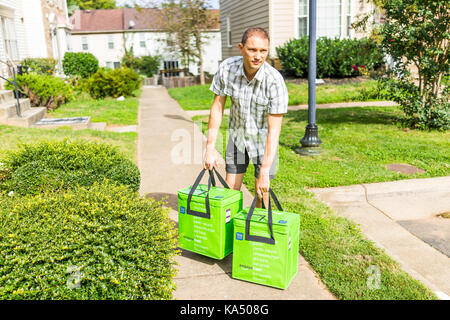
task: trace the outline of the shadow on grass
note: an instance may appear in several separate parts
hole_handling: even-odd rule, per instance
[[[321,109],[316,109],[317,123],[319,125],[325,125],[329,124],[333,125],[340,124],[375,124],[392,125],[402,120],[402,116],[397,107],[367,108],[369,107],[353,107],[351,108]],[[290,121],[301,122],[308,122],[308,110],[289,111],[284,117]]]

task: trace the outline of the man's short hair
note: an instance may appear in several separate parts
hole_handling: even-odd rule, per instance
[[[269,38],[269,36],[266,30],[262,28],[258,27],[252,27],[254,28],[250,28],[245,31],[242,37],[242,38],[241,42],[243,46],[247,42],[248,38],[256,34],[260,36],[264,39],[266,39],[270,41]]]

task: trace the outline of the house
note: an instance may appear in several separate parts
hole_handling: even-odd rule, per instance
[[[3,62],[9,61],[18,64],[22,60],[26,58],[55,58],[60,65],[65,52],[70,49],[69,44],[70,31],[71,27],[68,16],[66,0],[0,0],[0,60]],[[10,75],[8,69],[5,64],[1,63],[0,73],[4,78]]]
[[[251,27],[261,27],[267,30],[271,39],[269,53],[269,57],[276,58],[276,47],[283,45],[286,41],[308,35],[309,12],[309,0],[249,0],[245,1],[233,0],[220,0],[220,12],[222,43],[222,58],[225,59],[232,56],[239,55],[238,45],[245,30]],[[352,30],[351,25],[359,15],[368,12],[372,9],[372,5],[362,0],[317,0],[317,37],[327,36],[332,38],[361,37],[361,35]]]
[[[155,55],[161,55],[163,59],[161,69],[177,69],[183,67],[181,58],[175,50],[168,47],[166,41],[168,35],[163,26],[162,21],[163,17],[160,10],[155,8],[143,8],[139,9],[129,8],[119,8],[121,9],[95,10],[76,10],[70,19],[74,27],[71,34],[72,50],[76,52],[89,52],[96,56],[101,67],[118,68],[126,51],[133,50],[134,56]],[[220,28],[218,24],[211,29],[205,30],[202,33],[206,40],[203,47],[204,61],[204,70],[212,74],[217,70],[221,55]],[[189,70],[194,75],[199,74],[196,63],[190,63]],[[211,14],[219,14],[218,10],[211,10]]]

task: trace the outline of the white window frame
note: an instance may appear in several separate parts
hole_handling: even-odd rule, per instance
[[[144,33],[140,33],[139,43],[139,47],[142,48],[146,48],[146,42],[145,35]]]
[[[89,49],[88,41],[88,37],[86,36],[82,36],[81,39],[81,46],[83,51],[88,51]]]
[[[351,0],[347,0],[347,8],[345,18],[346,16],[346,33],[345,31],[346,37],[351,38],[353,35],[351,26],[352,22],[352,2]]]
[[[5,53],[12,61],[16,61],[20,60],[20,57],[17,36],[17,32],[16,34],[14,19],[9,17],[4,16],[0,16],[1,24],[1,30],[3,37],[3,43],[5,47]]]
[[[114,41],[114,36],[112,35],[108,35],[108,49],[113,49],[115,48]]]
[[[296,0],[296,12],[297,16],[296,21],[296,32],[297,38],[303,37],[309,35],[309,0]],[[300,30],[301,20],[306,20],[306,34],[300,34]],[[306,14],[300,15],[300,1],[305,2],[306,2]]]
[[[295,0],[295,10],[296,14],[295,25],[295,33],[297,39],[304,36],[309,36],[309,0]],[[339,24],[338,28],[339,32],[336,36],[342,38],[346,34],[345,30],[344,15],[344,6],[342,0],[338,0],[339,6],[339,20],[338,24]],[[306,19],[306,31],[304,34],[300,34],[300,27],[303,21],[304,24]],[[306,3],[306,13],[300,14],[301,4],[303,7]],[[317,37],[323,36],[319,32],[320,29],[318,24],[316,28]],[[319,8],[319,4],[317,4],[317,21],[319,21],[320,15]],[[317,0],[318,2],[321,0]],[[346,0],[351,1],[352,0]]]
[[[232,43],[231,26],[231,19],[230,15],[227,15],[226,18],[226,33],[227,47],[232,47]]]

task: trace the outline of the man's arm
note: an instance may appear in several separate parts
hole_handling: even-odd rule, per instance
[[[208,128],[208,136],[206,148],[206,151],[203,162],[203,167],[206,169],[212,170],[213,166],[217,167],[218,163],[217,162],[220,157],[220,155],[215,148],[216,141],[219,128],[221,124],[226,101],[227,96],[223,96],[215,95],[213,103],[211,107],[210,112]]]
[[[261,166],[259,176],[256,182],[256,191],[260,198],[262,198],[262,193],[267,192],[270,186],[270,182],[269,173],[276,154],[280,135],[282,122],[283,114],[268,114],[268,133],[263,160]]]

